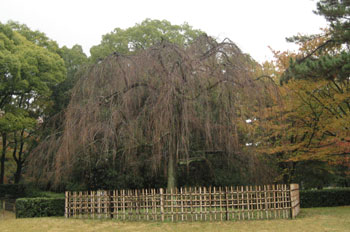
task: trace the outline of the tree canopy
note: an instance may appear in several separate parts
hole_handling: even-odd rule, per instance
[[[2,147],[1,170],[0,182],[3,183],[4,173],[4,162],[7,148],[11,148],[13,152],[13,157],[17,164],[17,168],[21,169],[24,162],[25,158],[29,151],[27,142],[36,124],[38,118],[44,114],[46,109],[51,103],[49,98],[53,87],[64,80],[66,70],[64,66],[64,61],[56,54],[29,41],[19,33],[11,28],[11,25],[0,24],[0,107],[2,114],[0,118],[0,131],[2,139]],[[21,170],[16,171],[15,182],[19,181]]]
[[[102,40],[100,44],[91,48],[90,51],[91,55],[90,59],[95,62],[106,57],[112,53],[115,52],[126,55],[134,53],[139,50],[146,49],[164,40],[180,45],[188,44],[204,32],[194,29],[186,23],[179,25],[172,25],[169,21],[163,20],[155,20],[147,19],[142,22],[126,29],[116,28],[113,31],[102,36]]]
[[[259,89],[253,81],[247,58],[234,43],[227,41],[220,43],[203,35],[186,47],[164,41],[148,49],[142,50],[131,56],[114,54],[84,71],[73,91],[72,99],[67,110],[64,134],[58,139],[54,138],[41,148],[45,153],[58,151],[54,158],[54,175],[57,180],[70,178],[74,167],[79,167],[85,170],[81,175],[94,175],[93,170],[99,165],[106,168],[111,165],[117,170],[135,170],[145,163],[152,168],[154,172],[166,172],[169,189],[175,187],[176,182],[175,178],[178,165],[185,164],[199,160],[207,160],[207,154],[213,154],[223,157],[228,165],[236,158],[244,159],[245,141],[240,138],[244,131],[246,117],[244,113],[253,104],[258,104],[260,100],[258,96]],[[40,159],[52,159],[41,154]]]

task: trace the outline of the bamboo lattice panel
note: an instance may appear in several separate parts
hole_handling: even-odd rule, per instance
[[[294,186],[292,190],[290,185],[265,185],[263,186],[256,186],[213,188],[198,187],[174,189],[170,191],[162,189],[123,190],[103,191],[70,192],[66,192],[66,217],[112,218],[120,220],[188,221],[199,221],[208,220],[212,221],[281,218],[288,218],[296,216],[297,211],[292,211],[292,205],[291,196],[293,196],[294,202],[294,206],[299,204],[299,190]]]

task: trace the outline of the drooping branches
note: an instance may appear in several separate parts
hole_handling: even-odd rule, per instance
[[[74,168],[78,166],[88,170],[95,165],[110,165],[129,170],[143,162],[147,162],[155,172],[163,171],[168,174],[168,188],[175,184],[174,178],[178,161],[196,157],[199,150],[202,155],[212,151],[218,151],[230,161],[230,157],[241,155],[246,143],[239,138],[245,126],[245,113],[250,106],[256,105],[259,100],[259,89],[251,76],[251,70],[248,69],[247,59],[233,42],[218,43],[213,39],[203,36],[185,48],[164,41],[157,45],[132,56],[123,56],[119,54],[112,54],[101,62],[85,70],[73,91],[72,98],[67,110],[65,128],[61,137],[49,146],[58,148],[53,159],[56,181],[62,177],[67,179]],[[44,144],[37,151],[44,148]]]

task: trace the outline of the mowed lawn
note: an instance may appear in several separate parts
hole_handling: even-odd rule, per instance
[[[40,218],[16,219],[12,213],[0,214],[0,232],[11,231],[33,231],[37,232],[42,231],[119,231],[133,232],[138,231],[152,232],[175,231],[183,232],[200,231],[281,231],[293,231],[291,232],[302,231],[318,232],[325,231],[350,231],[350,206],[344,207],[316,208],[302,209],[300,214],[297,219],[292,220],[288,219],[266,220],[226,222],[181,222],[173,223],[167,222],[163,223],[159,222],[118,222],[114,220],[80,219],[66,219],[62,217]]]

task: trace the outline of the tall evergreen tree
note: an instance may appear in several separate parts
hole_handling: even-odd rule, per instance
[[[290,61],[290,66],[283,75],[281,81],[285,82],[292,78],[299,79],[314,79],[312,80],[322,79],[340,81],[349,80],[350,72],[350,53],[349,49],[350,35],[350,0],[322,0],[317,3],[317,10],[315,13],[319,15],[324,16],[329,23],[330,29],[321,35],[303,36],[295,36],[286,40],[300,44],[314,39],[318,37],[327,37],[329,38],[313,50],[295,59]]]

